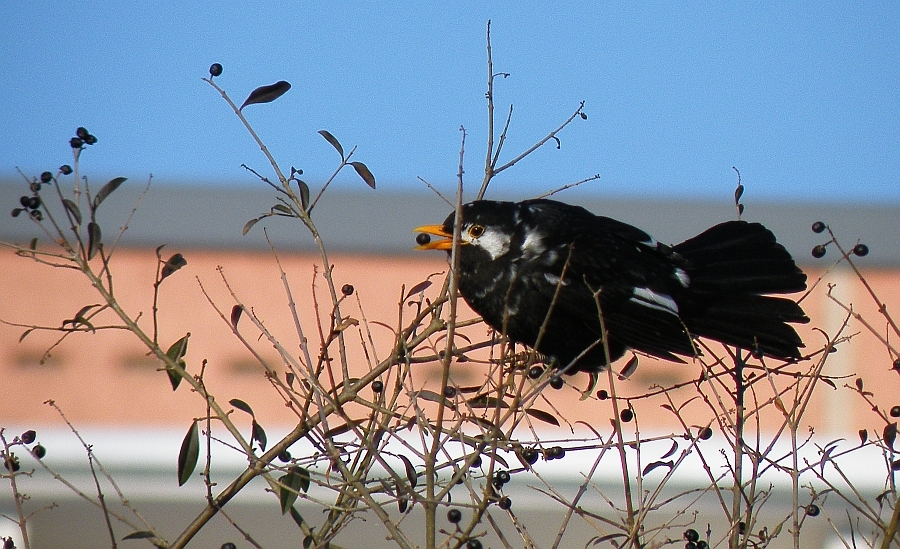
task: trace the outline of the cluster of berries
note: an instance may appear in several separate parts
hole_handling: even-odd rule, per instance
[[[82,149],[86,145],[92,145],[97,143],[97,139],[94,135],[90,134],[86,128],[82,127],[78,127],[76,131],[76,136],[70,139],[70,144],[73,149]]]
[[[5,469],[11,473],[17,473],[20,469],[20,465],[18,457],[11,453],[0,453]],[[13,443],[13,445],[20,444],[26,446],[35,442],[37,433],[33,430],[28,430],[18,437]],[[46,454],[46,448],[40,444],[37,444],[30,449],[30,453],[38,459],[42,459]]]

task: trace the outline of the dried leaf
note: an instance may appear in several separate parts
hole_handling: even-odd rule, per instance
[[[398,500],[398,507],[400,514],[405,513],[408,507],[408,498],[404,497],[400,497]]]
[[[744,186],[740,184],[736,187],[734,195],[734,200],[736,205],[739,204],[740,198],[742,197],[744,190]]]
[[[196,419],[192,424],[182,443],[178,459],[178,478],[179,486],[183,485],[188,481],[196,466],[199,455],[199,431]]]
[[[505,408],[509,407],[507,403],[493,396],[482,395],[471,398],[467,401],[472,408],[492,408],[496,407]]]
[[[656,461],[649,464],[642,470],[642,475],[645,476],[650,472],[659,467],[663,466],[667,467],[671,470],[675,464],[670,460],[665,462],[661,461]]]
[[[373,189],[377,188],[374,176],[365,164],[361,162],[351,162],[351,164],[357,173],[364,181],[367,185]]]
[[[551,414],[545,411],[537,409],[529,408],[524,410],[526,414],[527,414],[537,419],[558,427],[560,424],[557,418]]]
[[[277,99],[286,93],[291,88],[291,84],[285,81],[279,81],[274,84],[259,87],[252,91],[238,110],[242,110],[245,106],[252,104],[268,103]]]
[[[626,365],[622,370],[619,375],[619,380],[625,380],[631,377],[631,376],[635,371],[638,365],[638,355],[633,355]]]
[[[187,265],[187,262],[181,253],[176,253],[169,258],[164,265],[161,272],[161,280],[166,278],[183,267]]]
[[[672,446],[669,451],[667,451],[662,457],[661,455],[661,459],[665,459],[671,456],[677,451],[678,447],[677,441],[673,441]]]
[[[858,378],[855,380],[855,384],[858,390],[861,391],[863,390],[863,382],[862,378]]]
[[[244,308],[240,305],[233,306],[230,318],[232,326],[236,329]]]
[[[834,389],[837,389],[836,385],[831,379],[824,377],[820,377],[819,380],[820,381],[825,383]]]
[[[241,410],[247,413],[252,416],[254,416],[254,413],[249,405],[243,401],[235,398],[230,400],[229,403],[236,408]]]
[[[414,294],[417,294],[422,292],[433,284],[430,280],[425,280],[415,285],[409,290],[404,298],[403,297],[404,301],[410,297]]]
[[[64,198],[62,201],[65,208],[74,219],[77,225],[81,225],[82,221],[82,218],[80,210],[76,204],[70,199]]]
[[[91,259],[95,256],[101,245],[101,236],[102,238],[101,230],[98,224],[92,221],[88,225],[88,234],[89,238],[88,251],[88,259]]]
[[[323,136],[337,151],[343,160],[345,158],[343,148],[339,142],[331,133],[326,130],[319,130],[319,134]]]
[[[864,445],[867,441],[868,437],[868,434],[866,429],[860,429],[858,432],[860,440],[860,445]]]
[[[114,191],[128,178],[118,177],[111,180],[103,186],[94,198],[93,205],[94,210]]]

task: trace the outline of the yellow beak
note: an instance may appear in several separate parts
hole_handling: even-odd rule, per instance
[[[421,233],[443,237],[443,239],[434,241],[419,245],[414,248],[416,250],[450,250],[452,247],[452,239],[453,235],[446,233],[443,229],[442,225],[425,225],[414,228],[412,232]]]

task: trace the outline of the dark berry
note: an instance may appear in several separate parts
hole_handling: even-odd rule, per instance
[[[562,389],[564,385],[564,381],[561,377],[557,375],[552,377],[549,384],[552,388],[557,390]]]
[[[90,134],[88,130],[86,128],[82,127],[78,127],[76,130],[76,136],[85,141]]]
[[[36,439],[36,432],[33,430],[28,430],[21,435],[21,439],[23,443],[28,444],[33,443]]]
[[[633,420],[634,416],[634,412],[629,408],[624,408],[620,413],[620,417],[621,421],[625,422],[629,422]]]
[[[447,513],[447,520],[451,523],[456,524],[460,522],[462,518],[462,512],[458,509],[450,509]]]
[[[609,394],[607,390],[600,389],[597,393],[597,398],[601,400],[605,400],[609,398]]]
[[[29,185],[29,188],[31,192],[36,193],[40,191],[42,186],[42,184],[36,181],[32,181]]]
[[[348,296],[352,295],[354,292],[354,288],[351,284],[346,284],[342,287],[341,291],[343,295]]]
[[[900,358],[896,359],[895,359],[892,364],[893,369],[899,372],[900,372]]]
[[[689,529],[684,532],[683,536],[686,541],[693,542],[697,542],[700,538],[698,531],[694,529]]]
[[[498,501],[498,505],[500,509],[507,510],[511,508],[512,504],[511,500],[508,496],[504,496]]]
[[[15,547],[15,543],[11,537],[5,539],[4,544],[4,549],[16,549]]]
[[[40,179],[42,183],[48,183],[52,181],[53,176],[52,172],[46,171],[41,174]]]
[[[482,543],[477,539],[469,539],[466,544],[466,549],[482,549]]]
[[[237,549],[235,544],[231,542],[227,542],[223,544],[222,544],[220,549]]]
[[[383,391],[384,387],[383,382],[379,380],[375,380],[372,384],[372,389],[375,393],[379,393]]]
[[[869,253],[869,249],[867,245],[863,244],[857,244],[852,250],[854,254],[861,257],[865,256]]]
[[[69,165],[64,165],[59,168],[59,171],[64,175],[69,175],[74,172],[73,171],[72,167]]]
[[[820,514],[820,509],[817,505],[813,504],[811,504],[806,507],[806,514],[809,516],[814,517]]]
[[[890,411],[891,418],[892,417],[900,417],[900,406],[893,406]]]
[[[37,445],[33,447],[32,451],[35,456],[39,459],[42,459],[46,454],[46,449],[41,444],[37,444]]]
[[[443,393],[446,398],[453,398],[456,396],[456,392],[457,392],[456,388],[451,386],[449,386],[444,389]]]
[[[530,465],[532,465],[536,463],[538,459],[539,455],[538,451],[534,448],[526,448],[522,450],[521,455],[523,460]]]
[[[897,460],[893,462],[892,461],[891,468],[893,471],[897,471],[900,470],[900,460]]]
[[[826,225],[821,221],[817,221],[812,224],[812,231],[815,233],[821,233],[825,231],[826,227]]]
[[[546,455],[548,460],[556,459],[560,459],[564,457],[566,451],[562,447],[558,446],[553,446],[546,451]]]
[[[706,541],[701,541],[703,540],[699,541],[696,544],[697,549],[708,549],[709,546],[708,545]]]
[[[685,549],[697,549],[697,544],[693,542],[687,542],[685,545]]]
[[[11,212],[12,217],[17,217],[25,210],[22,208],[14,208]]]
[[[742,521],[738,523],[738,530],[739,534],[744,534],[746,531],[746,523]]]
[[[20,203],[23,207],[27,208],[30,202],[31,197],[27,196],[21,196],[20,199]]]
[[[290,462],[290,461],[292,457],[290,453],[286,448],[285,450],[284,450],[278,454],[278,460],[284,463]]]
[[[32,217],[33,218],[37,221],[42,221],[43,217],[42,211],[38,210],[32,210],[30,213]]]
[[[823,245],[818,245],[813,248],[811,253],[814,258],[821,258],[825,255],[826,251],[826,247]]]
[[[544,372],[544,368],[536,365],[530,368],[528,373],[528,377],[532,379],[536,379],[540,377]]]
[[[14,455],[10,454],[4,457],[4,466],[8,471],[13,472],[17,472],[20,468],[19,459]]]
[[[70,141],[70,146],[74,149],[78,149],[83,147],[84,143],[82,139],[77,137],[73,137]]]
[[[504,470],[500,470],[495,473],[494,478],[493,484],[498,487],[500,487],[504,485],[510,481],[510,476],[509,472]]]
[[[223,66],[219,63],[213,63],[209,68],[209,74],[213,77],[217,77],[221,75],[223,71]]]
[[[427,245],[431,242],[431,238],[429,234],[425,233],[419,233],[416,237],[416,243],[421,246]]]
[[[713,435],[713,430],[709,427],[707,426],[700,430],[698,434],[698,438],[702,440],[709,440]]]
[[[97,143],[97,137],[91,134],[84,138],[84,142],[88,145],[92,145]]]
[[[37,196],[33,196],[29,198],[27,206],[27,207],[31,209],[36,209],[40,207],[41,203],[41,199]]]
[[[480,455],[476,457],[472,463],[472,466],[475,467],[481,467],[482,463],[482,459]]]

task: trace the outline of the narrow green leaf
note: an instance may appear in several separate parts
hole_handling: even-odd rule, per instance
[[[268,103],[277,99],[286,93],[291,88],[291,84],[285,81],[280,81],[273,84],[259,87],[252,91],[238,110],[242,110],[245,106],[252,104]]]
[[[303,529],[302,528],[305,521],[298,511],[292,506],[289,511],[292,518],[299,528]]]
[[[252,422],[252,439],[256,440],[259,444],[262,451],[264,452],[267,444],[267,437],[265,432],[261,425],[254,419]]]
[[[65,208],[69,213],[75,220],[77,225],[81,225],[82,221],[82,217],[80,211],[78,207],[72,200],[64,198],[62,201]]]
[[[101,245],[101,239],[102,237],[101,230],[98,224],[93,221],[88,224],[88,234],[89,238],[88,251],[88,259],[93,259]]]
[[[178,459],[178,476],[179,486],[183,485],[188,481],[196,466],[199,455],[199,431],[196,419],[192,424],[182,443]]]
[[[538,409],[528,408],[524,410],[527,414],[537,419],[556,426],[560,425],[556,417],[549,413]]]
[[[354,420],[349,420],[347,423],[328,430],[322,435],[327,438],[332,438],[334,437],[352,430],[357,424]]]
[[[184,369],[186,369],[186,363],[183,358],[187,351],[187,345],[190,334],[188,334],[177,341],[167,350],[166,354],[172,361],[176,363]],[[173,390],[177,390],[177,388],[182,381],[182,377],[172,369],[167,367],[166,371],[169,377]]]
[[[403,455],[398,455],[404,465],[407,477],[409,481],[411,488],[415,488],[417,484],[417,474],[413,465],[407,457]]]
[[[272,212],[277,211],[287,215],[291,215],[291,210],[286,206],[282,204],[277,204],[272,207]]]
[[[302,543],[303,543],[303,549],[309,549],[309,548],[312,544],[315,538],[311,535],[306,535],[308,536],[305,536]]]
[[[243,401],[237,398],[229,400],[229,404],[253,416],[254,416],[254,413],[249,405]]]
[[[337,151],[343,160],[345,158],[343,148],[339,142],[331,133],[326,130],[319,130],[319,134],[323,136]]]
[[[105,185],[100,190],[94,198],[93,207],[95,209],[114,191],[128,178],[118,177],[111,180]]]
[[[352,162],[350,163],[356,171],[358,175],[362,178],[367,185],[373,189],[376,189],[375,177],[364,163],[360,162]]]
[[[307,470],[299,467],[291,467],[286,475],[281,476],[278,480],[284,486],[279,486],[279,496],[282,514],[286,513],[291,509],[298,496],[299,492],[307,492],[309,485],[309,475]]]
[[[29,249],[33,251],[36,250],[38,239],[37,237],[33,237],[30,242],[29,245]]]
[[[150,531],[136,531],[122,538],[122,540],[137,539],[144,539],[156,537],[154,533]]]
[[[301,204],[304,210],[308,209],[310,192],[308,185],[302,180],[297,180],[300,191]]]
[[[261,218],[256,218],[249,220],[245,225],[242,230],[242,235],[246,235],[250,230]]]
[[[453,408],[453,404],[444,396],[429,390],[423,389],[416,392],[415,396],[424,400],[435,402],[451,408]]]

